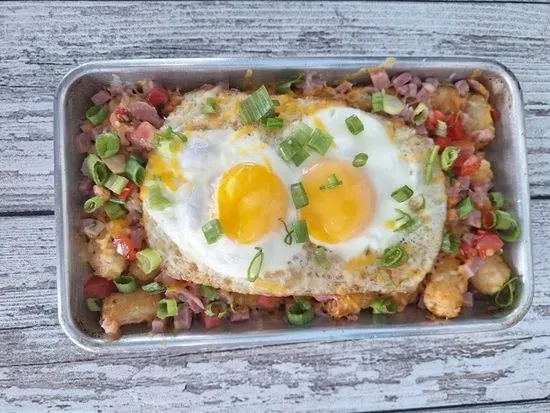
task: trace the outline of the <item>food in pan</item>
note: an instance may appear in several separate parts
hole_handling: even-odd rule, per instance
[[[370,84],[345,80],[329,86],[318,73],[305,73],[279,83],[240,91],[222,83],[187,92],[166,89],[150,80],[127,86],[118,82],[94,95],[75,143],[84,157],[81,186],[84,215],[80,225],[88,240],[87,259],[92,270],[84,291],[88,308],[101,313],[101,324],[108,336],[117,337],[123,325],[148,322],[155,333],[189,329],[197,319],[207,328],[249,319],[253,313],[276,312],[290,325],[305,326],[318,316],[354,320],[362,310],[369,309],[375,314],[395,314],[414,302],[433,317],[456,318],[464,306],[471,306],[474,294],[490,296],[490,306],[511,306],[517,284],[502,252],[504,243],[518,240],[521,231],[514,217],[506,211],[504,196],[492,188],[493,173],[483,149],[494,140],[498,115],[491,106],[489,93],[476,77],[452,83],[402,73],[391,78],[383,67],[369,70]]]

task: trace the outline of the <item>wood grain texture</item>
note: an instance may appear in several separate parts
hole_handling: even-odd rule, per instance
[[[0,28],[2,35],[0,46],[0,123],[2,127],[0,161],[0,212],[53,210],[52,102],[55,89],[64,74],[79,64],[93,60],[160,57],[331,55],[470,55],[497,59],[511,68],[520,80],[524,92],[532,194],[536,196],[550,196],[550,88],[550,4],[495,4],[431,3],[393,3],[377,4],[350,2],[321,3],[281,2],[158,2],[101,4],[91,7],[89,3],[1,3],[0,8]],[[48,21],[37,29],[35,21]]]

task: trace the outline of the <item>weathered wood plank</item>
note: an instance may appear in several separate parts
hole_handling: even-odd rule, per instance
[[[533,4],[528,7],[518,4],[387,3],[382,7],[357,2],[319,3],[250,2],[138,3],[119,2],[103,7],[92,7],[86,3],[3,3],[0,7],[0,20],[4,29],[0,49],[0,85],[2,92],[0,103],[1,141],[4,149],[0,154],[0,212],[49,210],[53,208],[52,101],[55,88],[64,74],[76,65],[92,60],[144,57],[187,57],[240,55],[259,56],[366,54],[374,55],[474,55],[498,59],[514,71],[522,84],[525,95],[530,174],[533,195],[550,195],[549,145],[550,117],[549,42],[548,19],[550,8],[547,4]],[[48,20],[46,24],[37,32],[33,21]],[[303,9],[308,10],[308,19],[303,18]]]

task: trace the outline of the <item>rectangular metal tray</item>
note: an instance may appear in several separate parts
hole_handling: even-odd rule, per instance
[[[129,327],[119,341],[110,341],[102,337],[96,315],[86,309],[83,297],[83,284],[90,271],[83,259],[84,242],[76,229],[81,209],[77,192],[82,156],[77,153],[73,141],[79,130],[79,121],[89,105],[89,99],[96,90],[110,83],[115,75],[123,81],[132,82],[145,79],[153,79],[168,87],[178,87],[185,91],[199,87],[203,84],[229,80],[231,86],[238,88],[242,83],[246,69],[254,69],[253,81],[258,84],[286,79],[297,72],[312,71],[322,72],[329,81],[335,81],[364,67],[376,67],[383,61],[384,57],[347,57],[305,58],[245,59],[239,58],[138,60],[97,62],[82,65],[66,75],[57,90],[55,98],[55,148],[58,302],[60,324],[71,340],[87,350],[99,352],[160,348],[175,346],[185,347],[189,352],[215,348],[246,347],[264,344],[441,334],[459,334],[504,329],[517,323],[527,312],[533,296],[533,278],[530,234],[529,197],[522,95],[517,80],[507,68],[494,61],[469,58],[397,58],[397,64],[388,72],[395,73],[409,70],[420,76],[431,76],[446,80],[465,78],[475,70],[484,72],[484,82],[491,92],[491,102],[501,114],[496,133],[497,137],[488,151],[488,158],[493,161],[496,188],[505,193],[523,228],[521,241],[506,247],[506,258],[516,274],[522,278],[523,286],[515,307],[498,313],[488,313],[486,301],[476,302],[473,308],[465,308],[459,318],[446,321],[428,321],[423,311],[413,306],[391,317],[362,314],[358,322],[344,322],[318,318],[309,327],[299,329],[287,326],[277,317],[254,318],[246,323],[229,324],[220,330],[207,331],[195,324],[192,330],[175,335],[150,335],[143,326]]]

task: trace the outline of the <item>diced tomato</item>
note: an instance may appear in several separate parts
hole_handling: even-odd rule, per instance
[[[86,298],[96,298],[103,299],[118,291],[113,281],[94,275],[89,278],[86,282],[84,288],[84,294]]]
[[[444,150],[447,146],[451,146],[453,144],[449,138],[437,137],[436,137],[432,140],[434,140],[434,144],[439,146],[440,148],[440,152]]]
[[[280,306],[281,300],[279,297],[266,296],[262,295],[258,295],[256,299],[257,304],[260,309],[266,311],[274,311]]]
[[[455,112],[457,113],[452,113],[448,116],[447,121],[447,137],[453,140],[462,140],[467,139],[466,133],[464,132],[462,124],[462,119],[459,112]]]
[[[474,237],[472,244],[478,252],[480,257],[485,258],[489,257],[493,255],[505,245],[498,235],[489,232],[483,231],[479,231]]]
[[[468,259],[477,256],[477,250],[472,245],[462,241],[459,247],[460,254],[465,258],[463,259]]]
[[[211,329],[219,327],[222,323],[223,319],[216,316],[208,316],[203,312],[199,313],[199,317],[201,321],[206,329]]]
[[[481,157],[480,157],[476,155],[470,155],[466,161],[460,166],[460,170],[458,174],[459,176],[472,175],[481,165],[481,161],[482,161]]]
[[[445,115],[441,112],[436,110],[432,110],[429,114],[427,119],[425,123],[426,128],[431,131],[435,129],[437,124],[437,121],[440,120],[444,121],[445,119]]]
[[[121,200],[126,200],[128,197],[136,187],[136,185],[131,182],[129,182],[117,197]]]
[[[132,242],[129,237],[125,236],[118,236],[114,238],[115,249],[117,253],[122,256],[126,259],[133,262],[136,258],[136,253],[135,248]]]
[[[162,88],[155,87],[147,94],[146,98],[148,102],[152,105],[156,107],[163,105],[168,102],[169,97],[167,91]]]

